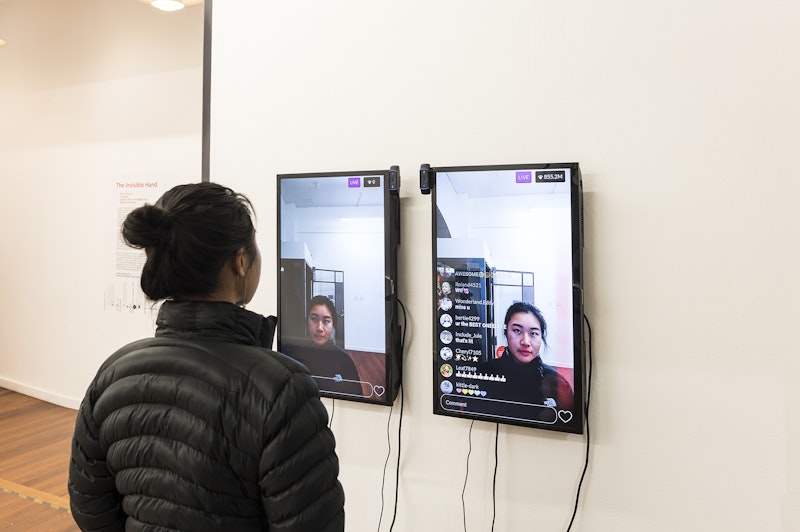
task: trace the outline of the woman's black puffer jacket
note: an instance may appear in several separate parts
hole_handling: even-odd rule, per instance
[[[312,532],[344,530],[344,492],[338,480],[338,462],[333,434],[327,427],[327,413],[306,368],[290,358],[260,346],[270,346],[275,325],[260,315],[224,302],[165,302],[160,309],[155,337],[131,343],[113,354],[100,368],[81,405],[76,422],[69,473],[69,490],[73,517],[82,530],[171,531],[233,531]]]

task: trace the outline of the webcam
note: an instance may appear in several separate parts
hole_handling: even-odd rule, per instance
[[[391,165],[388,175],[388,187],[391,192],[395,192],[399,191],[401,179],[398,165]]]
[[[433,188],[435,184],[435,173],[431,168],[429,164],[422,164],[419,171],[420,186],[420,190],[422,194],[430,194],[431,188]]]

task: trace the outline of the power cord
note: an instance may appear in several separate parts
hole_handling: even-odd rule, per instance
[[[404,366],[403,356],[406,339],[407,323],[407,314],[406,309],[402,301],[398,299],[397,301],[403,312],[403,322],[401,339],[399,352],[400,388],[400,410],[397,435],[397,458],[395,484],[395,494],[393,516],[389,530],[392,531],[397,517],[399,486],[399,475],[401,451],[401,440],[404,400],[403,372]],[[388,462],[391,455],[391,435],[390,431],[391,417],[394,407],[393,403],[390,408],[389,415],[387,422],[387,441],[388,449],[386,459],[384,464],[383,477],[381,489],[381,508],[378,525],[378,532],[380,531],[384,509],[385,502],[384,497],[384,491]]]
[[[402,384],[403,380],[402,375],[404,366],[403,359],[404,347],[406,338],[405,337],[407,329],[407,310],[402,302],[398,297],[398,302],[403,312],[403,331],[401,336],[400,355],[400,371],[401,375],[400,398],[400,412],[398,426],[398,446],[395,485],[395,496],[393,516],[389,531],[392,532],[397,515],[399,486],[399,477],[401,450],[401,439],[403,415],[404,403],[404,387]]]
[[[461,496],[462,509],[462,513],[464,532],[467,532],[466,517],[465,494],[469,472],[469,459],[471,454],[472,448],[471,438],[474,420],[472,420],[469,427],[468,438],[468,451],[466,459],[466,465],[464,481]]]
[[[581,489],[589,464],[590,436],[589,416],[590,394],[591,390],[592,370],[593,365],[592,358],[592,335],[591,326],[589,321],[584,313],[583,318],[588,331],[588,369],[587,388],[585,408],[586,443],[585,460],[583,470],[581,475],[576,494],[575,504],[571,519],[567,528],[567,532],[570,531],[577,513]]]
[[[391,532],[393,529],[397,515],[399,486],[399,474],[401,450],[401,437],[403,416],[404,396],[403,386],[401,384],[400,391],[400,411],[398,429],[397,462],[396,466],[395,487],[395,494],[393,516],[389,531]]]
[[[495,439],[494,456],[495,460],[494,465],[494,469],[492,487],[492,520],[491,531],[493,532],[495,523],[496,511],[496,484],[498,464],[498,448],[499,428],[500,424],[496,423]]]
[[[382,519],[384,509],[385,501],[383,494],[385,488],[386,474],[388,463],[391,453],[391,437],[390,428],[391,416],[393,408],[393,404],[390,408],[386,429],[387,431],[387,442],[388,450],[385,461],[383,469],[383,475],[381,487],[381,508],[379,517],[378,528],[378,532],[380,531],[380,526]]]

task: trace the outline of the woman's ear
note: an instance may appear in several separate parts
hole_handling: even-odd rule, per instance
[[[244,247],[243,247],[238,250],[236,255],[233,260],[234,273],[240,277],[244,277],[246,274],[248,269],[249,259],[248,255]]]

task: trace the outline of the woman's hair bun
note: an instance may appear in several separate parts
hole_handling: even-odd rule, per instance
[[[130,246],[137,248],[149,248],[158,246],[167,233],[170,222],[170,215],[163,208],[147,204],[143,206],[135,209],[128,214],[122,225],[122,236],[124,241]]]

